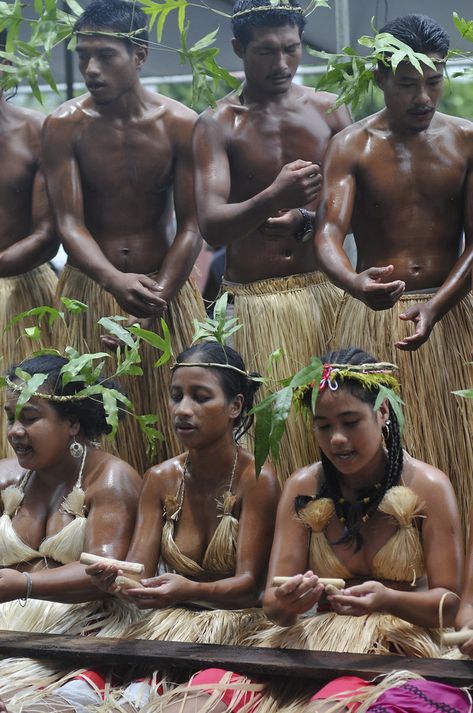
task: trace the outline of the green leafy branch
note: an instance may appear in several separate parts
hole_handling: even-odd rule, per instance
[[[227,318],[228,293],[224,292],[221,296],[215,303],[214,308],[213,318],[207,317],[205,321],[200,322],[194,318],[193,322],[195,330],[192,341],[193,344],[200,340],[215,341],[225,347],[232,335],[242,327],[238,322],[238,318]]]
[[[309,366],[303,368],[290,378],[278,381],[279,390],[274,391],[256,405],[249,413],[255,415],[255,443],[254,448],[256,476],[258,477],[262,467],[269,455],[276,464],[279,460],[280,444],[295,395],[299,389],[312,383],[319,383],[322,376],[323,368],[322,362],[317,357],[313,357]],[[313,389],[313,394],[317,397],[317,390]]]
[[[327,69],[317,82],[316,89],[335,92],[338,96],[334,109],[343,104],[351,105],[354,111],[376,83],[375,78],[375,71],[379,62],[391,68],[394,73],[401,62],[407,62],[413,65],[418,72],[422,74],[422,64],[435,70],[435,64],[429,56],[415,51],[407,45],[389,33],[379,33],[374,36],[363,36],[358,39],[358,44],[371,50],[367,55],[360,55],[356,50],[349,46],[345,47],[340,53],[329,53],[308,48],[307,51],[314,56],[327,61]]]
[[[120,377],[138,377],[143,375],[140,350],[142,341],[163,353],[155,363],[158,368],[167,362],[172,357],[171,335],[164,318],[160,321],[161,334],[141,328],[138,324],[131,325],[122,325],[127,318],[120,316],[99,318],[98,324],[119,341],[116,351],[115,371],[111,374],[106,372],[106,367],[112,357],[109,352],[80,353],[71,346],[65,347],[64,356],[67,360],[60,371],[61,386],[63,390],[69,383],[79,383],[83,385],[73,396],[74,401],[84,398],[99,398],[103,404],[106,421],[110,428],[109,438],[115,438],[118,426],[120,412],[128,413],[137,421],[147,444],[147,451],[151,456],[155,453],[157,441],[163,440],[163,436],[156,426],[158,418],[155,414],[136,414],[132,401],[113,386],[113,379]],[[40,306],[16,315],[9,323],[5,329],[24,321],[37,321],[33,326],[24,326],[24,337],[41,343],[44,325],[49,329],[60,319],[67,325],[65,312],[48,306]],[[19,383],[19,395],[16,407],[16,416],[19,416],[24,405],[35,395],[41,395],[40,389],[47,378],[47,374],[39,373],[32,376],[18,367],[15,372]],[[68,313],[73,316],[80,315],[88,309],[87,305],[77,300],[62,298],[63,305]],[[51,354],[62,356],[56,349],[43,348],[33,352],[32,356]],[[0,387],[9,386],[7,377],[0,377]],[[64,400],[69,400],[71,396],[66,396]],[[63,400],[60,396],[55,399]]]
[[[82,8],[76,0],[66,0],[70,13],[59,10],[57,0],[34,0],[34,11],[38,17],[28,17],[24,14],[25,6],[20,0],[12,2],[0,2],[0,30],[7,30],[6,50],[0,54],[9,64],[3,64],[0,88],[7,91],[24,80],[28,82],[36,99],[43,102],[38,79],[43,80],[54,92],[59,92],[50,68],[50,59],[53,48],[66,41],[70,50],[75,48],[77,38],[73,34],[73,27],[77,18],[82,12]],[[195,106],[201,99],[215,106],[215,91],[220,81],[232,89],[239,87],[239,82],[224,68],[218,65],[216,58],[220,50],[213,46],[219,28],[208,34],[189,48],[187,40],[189,26],[186,22],[186,12],[189,7],[196,7],[219,15],[230,16],[212,8],[205,2],[189,2],[185,0],[133,0],[150,17],[150,29],[156,26],[157,42],[150,41],[149,48],[177,52],[182,65],[188,62],[193,78],[192,102]],[[180,48],[167,47],[162,41],[166,22],[173,11],[177,11],[177,20],[180,36]],[[140,40],[134,32],[125,33],[93,32],[129,39],[139,44]],[[25,41],[20,39],[20,28],[29,28],[29,38]]]

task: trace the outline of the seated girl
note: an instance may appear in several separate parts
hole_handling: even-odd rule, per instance
[[[376,364],[373,357],[354,348],[324,356],[325,365],[321,381],[296,390],[296,399],[313,408],[313,427],[323,457],[320,462],[299,470],[287,481],[279,506],[264,603],[266,613],[274,623],[252,638],[260,646],[381,654],[390,652],[418,656],[438,656],[440,652],[438,631],[440,611],[445,625],[452,625],[457,610],[462,560],[461,533],[456,500],[448,478],[434,467],[413,459],[402,449],[392,390],[400,387],[392,374],[391,365]],[[244,703],[256,711],[277,710],[287,702],[299,698],[303,711],[309,698],[300,684],[288,694],[255,692],[255,700]],[[343,578],[347,584],[337,593],[328,593],[318,577]],[[206,672],[193,678],[193,684],[217,690],[222,671],[213,675],[215,687]],[[238,710],[229,704],[228,689],[224,683],[220,699],[217,694],[215,711]],[[193,695],[186,712],[200,710],[197,699]],[[162,710],[173,711],[172,701],[165,697]],[[180,703],[179,696],[193,694],[188,688],[174,693]],[[274,577],[288,577],[286,581],[274,587]],[[208,706],[208,694],[200,694],[202,706]],[[380,392],[389,396],[375,407]],[[233,681],[232,696],[239,685]]]
[[[115,580],[121,572],[116,566],[92,565],[87,570],[95,584],[108,593],[117,593],[147,612],[145,618],[126,632],[126,637],[210,643],[238,644],[256,630],[258,621],[264,619],[261,604],[273,533],[279,490],[277,479],[269,466],[264,466],[259,479],[255,477],[254,457],[237,443],[250,426],[253,419],[247,415],[260,382],[249,375],[239,354],[215,342],[200,342],[180,354],[173,368],[170,397],[170,408],[176,433],[186,450],[183,454],[152,468],[145,474],[135,530],[127,560],[144,564],[145,576],[139,587],[120,590]],[[115,694],[138,705],[160,688],[146,681],[133,683]],[[118,709],[128,710],[122,700]]]
[[[60,372],[68,360],[58,356],[45,355],[30,358],[20,364],[21,371],[32,377],[43,373],[46,379],[18,413],[19,398],[24,399],[24,382],[20,382],[13,368],[9,374],[5,409],[8,421],[8,439],[17,457],[0,461],[0,603],[0,628],[21,631],[81,634],[90,629],[102,635],[119,635],[134,617],[129,606],[106,597],[91,581],[79,559],[82,550],[109,557],[122,558],[126,555],[133,530],[141,482],[139,476],[128,464],[98,449],[94,441],[109,430],[103,403],[97,396],[77,399],[75,395],[84,387],[81,382],[73,381],[63,387]],[[28,660],[3,660],[0,664],[0,689],[2,693],[20,687],[24,690],[41,675],[44,683],[58,674]]]

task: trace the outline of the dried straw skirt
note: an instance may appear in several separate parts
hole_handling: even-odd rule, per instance
[[[387,614],[375,613],[358,617],[344,616],[329,612],[301,618],[297,624],[287,628],[271,625],[250,639],[253,645],[269,648],[289,648],[322,651],[379,654],[398,653],[403,655],[421,657],[440,657],[442,653],[439,643],[439,630],[428,630]],[[305,682],[298,679],[273,679],[263,686],[244,677],[229,687],[227,677],[213,688],[214,694],[202,698],[201,706],[195,708],[195,713],[210,713],[221,699],[222,691],[233,689],[236,700],[248,691],[254,690],[260,700],[254,710],[251,703],[241,709],[242,713],[305,713],[310,699],[316,688],[310,680]],[[170,704],[187,701],[191,703],[202,690],[209,691],[209,686],[197,690],[183,685],[143,707],[142,713],[153,713],[164,712]],[[402,656],[398,664],[402,669]],[[343,706],[336,709],[344,710]]]
[[[432,293],[406,294],[390,310],[374,311],[345,293],[338,311],[334,336],[332,341],[334,348],[358,346],[372,353],[376,358],[398,364],[406,417],[404,440],[408,452],[415,457],[439,468],[450,477],[458,499],[464,529],[466,533],[473,496],[473,440],[470,435],[473,419],[473,400],[467,400],[454,396],[451,391],[473,387],[473,365],[468,363],[472,353],[471,326],[473,322],[473,296],[471,292],[435,326],[427,342],[414,352],[401,351],[394,347],[394,342],[413,332],[413,324],[399,319],[399,315],[414,304],[427,302]]]
[[[120,637],[142,614],[134,607],[117,598],[81,604],[67,604],[29,599],[24,608],[16,601],[0,604],[0,629],[12,631],[26,631],[34,633],[65,634],[106,637]],[[41,699],[46,691],[52,690],[67,672],[67,668],[61,668],[60,662],[49,662],[25,658],[4,658],[0,663],[0,697],[10,698],[13,694],[9,709],[13,713],[23,710],[24,703]]]
[[[268,359],[272,352],[279,348],[283,349],[284,355],[273,367],[274,378],[285,378],[308,364],[313,355],[322,355],[326,350],[334,327],[336,311],[343,293],[318,271],[280,278],[274,278],[242,284],[224,281],[222,288],[233,295],[235,316],[239,318],[244,326],[234,334],[234,346],[242,355],[249,371],[256,370],[266,376],[268,369]],[[298,413],[293,413],[288,420],[280,449],[280,462],[275,469],[282,484],[295,469],[318,460],[318,452],[315,441],[303,417]]]
[[[16,324],[10,329],[4,332],[5,327],[15,315],[41,305],[52,305],[57,284],[57,277],[53,271],[48,265],[44,264],[24,274],[12,277],[0,278],[0,332],[2,336],[2,370],[4,371],[14,364],[18,363],[30,355],[33,350],[39,348],[37,343],[31,341],[24,336],[24,327],[33,325],[33,322],[23,322]],[[15,453],[10,449],[6,436],[6,419],[3,405],[4,393],[0,405],[0,458],[11,457]],[[43,325],[42,332],[42,342],[44,346],[51,346],[49,332]]]
[[[125,416],[118,430],[116,445],[117,454],[142,474],[150,466],[175,455],[181,451],[173,429],[168,407],[171,375],[169,365],[156,369],[154,364],[160,356],[160,352],[143,343],[142,352],[143,377],[123,378],[119,383],[133,402],[137,414],[158,414],[158,427],[164,435],[164,442],[158,446],[158,451],[152,460],[146,455],[146,444],[135,421]],[[110,293],[106,292],[100,285],[73,267],[66,265],[58,284],[57,299],[62,296],[77,299],[87,304],[89,309],[86,313],[70,318],[67,333],[60,336],[64,342],[77,348],[92,351],[105,351],[100,339],[100,329],[96,323],[103,316],[124,315],[123,311]],[[171,330],[174,356],[190,345],[194,330],[192,318],[205,319],[205,312],[201,295],[193,280],[189,279],[170,303],[167,311],[166,320]]]

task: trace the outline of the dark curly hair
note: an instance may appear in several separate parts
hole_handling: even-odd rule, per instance
[[[207,367],[217,376],[228,402],[233,400],[238,394],[242,394],[244,399],[242,411],[234,423],[235,437],[237,441],[248,431],[253,422],[253,416],[247,415],[253,406],[254,396],[260,386],[260,382],[256,381],[251,378],[261,376],[255,372],[248,376],[233,369],[227,369],[215,367]],[[239,353],[229,346],[225,346],[213,341],[202,341],[197,343],[180,353],[176,360],[177,365],[187,362],[196,362],[224,364],[228,364],[235,367],[243,372],[246,370],[244,362]]]
[[[403,467],[403,454],[400,425],[391,405],[389,405],[389,434],[386,441],[388,458],[385,471],[380,485],[368,488],[360,492],[359,497],[355,502],[346,501],[342,496],[339,471],[322,451],[321,460],[325,479],[315,497],[317,499],[327,497],[333,501],[337,516],[344,525],[343,537],[331,544],[342,544],[354,541],[358,551],[363,541],[359,531],[364,521],[374,513],[388,490],[399,483]],[[359,365],[378,361],[370,354],[354,347],[326,353],[321,359],[323,363]],[[343,382],[339,382],[339,389],[347,390],[356,398],[374,407],[379,389],[375,388],[363,388],[357,380],[351,380],[345,376]],[[297,496],[295,506],[297,512],[313,499],[305,496]],[[305,396],[310,401],[310,393]]]
[[[264,27],[281,27],[287,25],[298,27],[300,37],[306,25],[306,21],[302,13],[296,11],[292,12],[286,9],[283,10],[276,7],[272,10],[255,12],[236,18],[232,20],[232,29],[235,38],[239,40],[244,47],[251,41],[253,28],[258,29]],[[255,8],[269,5],[267,0],[235,0],[233,11],[234,14]],[[290,5],[295,9],[300,7],[298,0],[289,0]]]
[[[79,422],[82,434],[89,440],[94,440],[105,434],[110,433],[111,427],[106,421],[106,416],[102,400],[99,394],[92,397],[76,400],[60,402],[52,400],[48,402],[57,412],[62,420],[69,420],[73,422]],[[83,383],[76,381],[70,382],[63,388],[60,373],[63,366],[68,363],[67,359],[54,355],[39,355],[22,361],[19,365],[12,366],[7,377],[12,381],[18,380],[15,372],[18,367],[32,376],[38,373],[43,373],[48,375],[44,385],[46,392],[56,396],[71,395],[80,391],[83,387]],[[107,380],[107,386],[121,391],[117,384]]]
[[[135,33],[133,38],[120,37],[126,44],[130,51],[137,44],[148,46],[149,37],[146,17],[142,10],[137,3],[120,0],[92,0],[74,24],[73,33],[79,33],[83,30],[95,30],[99,31],[108,30],[120,33]]]

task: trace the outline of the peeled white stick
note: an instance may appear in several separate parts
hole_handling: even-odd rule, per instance
[[[129,577],[118,575],[115,580],[115,583],[119,586],[120,590],[124,590],[132,588],[141,588],[144,586],[140,582]]]
[[[333,578],[319,578],[319,582],[325,586],[329,586],[333,587],[337,589],[343,589],[345,586],[345,580],[341,579]],[[273,577],[272,584],[273,587],[277,587],[282,585],[291,579],[291,577],[283,576],[277,576]]]
[[[127,562],[83,552],[80,557],[80,564],[91,565],[99,563],[106,565],[114,565],[127,574],[136,575],[144,575],[144,565],[140,563]]]
[[[453,646],[462,644],[466,642],[473,637],[473,630],[463,630],[461,631],[446,632],[442,634],[442,640],[443,644]]]

